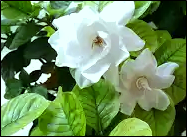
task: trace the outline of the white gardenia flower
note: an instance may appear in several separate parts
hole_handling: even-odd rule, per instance
[[[127,115],[131,115],[135,107],[136,103],[138,103],[141,108],[147,111],[151,110],[151,108],[154,108],[162,111],[166,110],[170,102],[167,95],[160,89],[164,89],[167,88],[171,86],[175,78],[173,74],[174,70],[178,67],[178,64],[171,62],[165,63],[157,67],[157,62],[155,58],[149,49],[146,48],[135,60],[127,60],[123,65],[119,74],[120,80],[120,82],[119,87],[115,88],[120,92],[121,92],[120,98],[121,108],[121,112],[122,112]]]
[[[59,29],[49,38],[49,42],[53,48],[57,51],[56,65],[59,67],[65,67],[75,68],[75,71],[71,71],[72,75],[75,79],[80,88],[83,88],[89,86],[93,83],[98,82],[102,75],[107,79],[114,83],[114,84],[118,84],[118,65],[127,58],[129,57],[129,51],[134,51],[142,49],[145,43],[133,31],[128,28],[123,26],[130,20],[134,12],[135,5],[133,1],[122,2],[114,2],[105,7],[101,13],[99,13],[90,7],[86,7],[82,9],[79,13],[73,13],[69,15],[58,18],[53,21],[53,25]]]

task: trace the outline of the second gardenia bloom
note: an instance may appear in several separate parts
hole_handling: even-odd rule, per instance
[[[171,62],[165,63],[157,67],[157,62],[155,58],[149,49],[146,49],[142,51],[142,53],[134,60],[127,60],[123,65],[120,72],[120,82],[119,87],[115,88],[120,92],[121,92],[120,98],[121,108],[121,112],[122,112],[127,115],[131,115],[135,107],[136,103],[138,103],[142,109],[148,111],[152,108],[158,109],[163,111],[167,109],[167,108],[170,103],[168,96],[161,90],[171,86],[175,78],[173,74],[174,70],[178,67],[178,64]]]
[[[139,38],[133,31],[128,28],[123,26],[130,20],[134,12],[134,1],[128,1],[126,2],[114,2],[105,7],[101,13],[99,13],[93,9],[89,7],[85,7],[78,13],[73,13],[69,15],[58,18],[53,21],[53,25],[59,29],[49,38],[49,42],[54,49],[55,49],[57,53],[56,64],[59,67],[65,67],[75,68],[75,71],[71,71],[72,75],[75,79],[80,88],[83,88],[89,86],[93,83],[98,82],[102,75],[114,84],[118,86],[118,65],[127,58],[129,57],[129,51],[136,51],[141,49],[145,45],[144,41]]]

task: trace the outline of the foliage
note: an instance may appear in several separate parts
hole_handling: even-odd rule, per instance
[[[139,37],[145,41],[145,46],[142,50],[134,52],[130,52],[130,57],[134,59],[140,54],[143,49],[148,48],[153,52],[159,65],[168,62],[174,62],[180,65],[174,73],[175,80],[171,87],[164,89],[170,99],[170,105],[165,111],[161,111],[154,109],[147,111],[143,110],[137,105],[132,115],[128,116],[119,112],[120,104],[118,99],[119,95],[111,83],[101,78],[100,81],[87,88],[81,89],[77,86],[75,81],[67,67],[57,67],[55,64],[57,53],[48,42],[49,37],[53,35],[57,29],[53,24],[53,20],[63,16],[78,12],[86,6],[90,6],[100,12],[105,7],[114,1],[40,1],[36,4],[31,1],[1,1],[1,54],[6,49],[11,51],[1,59],[1,74],[2,78],[5,82],[6,90],[3,96],[10,101],[1,106],[1,136],[7,136],[12,135],[34,120],[34,124],[30,131],[30,136],[45,136],[49,135],[54,136],[96,136],[100,135],[109,136],[164,136],[168,135],[175,136],[179,136],[186,128],[185,120],[186,116],[186,112],[183,108],[186,104],[186,31],[184,31],[186,27],[186,2],[180,1],[165,2],[157,1],[135,1],[135,10],[132,18],[126,26],[133,30]],[[27,68],[32,60],[39,60],[42,64],[40,69],[33,68],[32,72],[27,72]],[[46,81],[41,83],[37,82],[43,74],[52,74]],[[149,22],[155,23],[156,28],[152,27]]]

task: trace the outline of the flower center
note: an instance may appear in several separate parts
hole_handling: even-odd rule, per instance
[[[136,82],[136,85],[138,89],[144,91],[151,90],[151,88],[149,86],[147,78],[143,76],[144,77],[139,77]]]
[[[106,41],[102,40],[104,39],[99,36],[98,36],[93,40],[92,45],[92,49],[95,45],[101,47],[107,44],[104,42]]]

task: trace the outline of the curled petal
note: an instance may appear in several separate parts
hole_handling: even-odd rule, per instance
[[[86,87],[88,87],[92,85],[92,82],[86,78],[82,75],[80,70],[78,69],[70,69],[70,72],[72,76],[75,80],[78,86],[82,89]]]
[[[136,51],[140,50],[144,47],[145,43],[137,34],[130,29],[126,27],[122,26],[119,26],[118,29],[119,29],[119,33],[122,37],[122,40],[126,47],[128,51]]]
[[[152,88],[159,89],[164,89],[170,87],[174,81],[175,77],[176,76],[171,75],[163,76],[155,75],[151,75],[153,76],[148,77],[149,86]]]
[[[175,69],[179,67],[179,65],[173,62],[167,62],[169,63],[165,63],[161,65],[157,68],[157,74],[161,76],[168,75],[172,75]]]
[[[135,8],[134,1],[114,1],[114,2],[108,5],[102,10],[100,14],[102,19],[103,19],[107,22],[117,22],[117,24],[126,25],[128,22],[132,17],[134,13]]]
[[[82,71],[83,72],[81,72],[84,77],[88,79],[93,83],[94,83],[98,82],[103,74],[107,71],[110,66],[111,63],[108,62],[106,57],[102,59],[95,63],[94,65],[87,69]]]
[[[163,111],[166,110],[170,103],[168,96],[161,90],[157,89],[153,89],[150,91],[146,91],[144,97],[139,99],[138,102],[138,103],[140,106],[142,108],[147,111],[149,111],[152,109],[150,108],[155,108]]]

